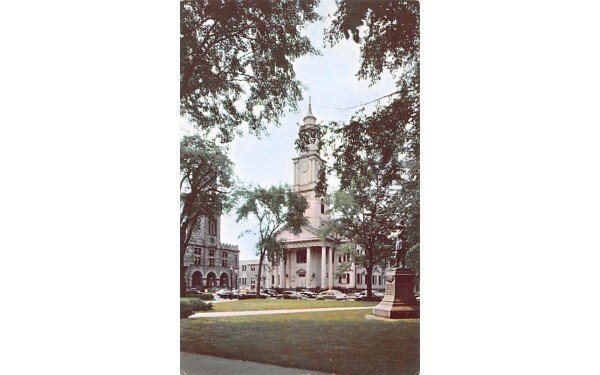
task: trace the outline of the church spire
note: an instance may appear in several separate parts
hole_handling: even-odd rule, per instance
[[[311,98],[309,95],[309,101],[308,112],[306,116],[304,117],[314,117],[313,113],[312,115],[311,102]]]
[[[316,125],[316,119],[312,112],[311,103],[311,98],[309,95],[309,100],[308,111],[306,115],[303,120],[304,121],[304,125]]]

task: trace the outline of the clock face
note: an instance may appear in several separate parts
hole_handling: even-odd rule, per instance
[[[308,162],[304,161],[301,161],[299,167],[300,167],[300,171],[303,173],[305,173],[308,169]]]

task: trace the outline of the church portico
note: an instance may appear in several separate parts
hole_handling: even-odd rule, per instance
[[[328,276],[334,274],[327,269],[333,269],[333,265],[331,261],[327,262],[332,251],[329,247],[317,245],[307,246],[290,247],[286,250],[285,259],[282,259],[280,265],[274,269],[281,269],[286,270],[280,279],[284,282],[274,286],[284,288],[293,288],[326,289],[332,287],[333,278]],[[326,254],[322,255],[324,249]],[[328,265],[324,268],[322,264]],[[282,267],[281,263],[285,264]]]

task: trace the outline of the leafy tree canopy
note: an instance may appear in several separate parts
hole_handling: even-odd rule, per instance
[[[250,133],[259,135],[267,123],[278,123],[286,105],[296,110],[298,101],[302,99],[300,82],[296,79],[292,62],[301,55],[317,53],[307,37],[301,35],[301,30],[308,24],[321,18],[314,12],[319,0],[267,1],[261,0],[195,0],[180,2],[181,33],[180,38],[180,111],[182,116],[187,116],[197,128],[207,132],[217,128],[222,142],[230,142],[236,133],[240,134],[239,124],[247,124]]]
[[[260,288],[262,266],[265,256],[271,264],[277,261],[283,254],[285,248],[283,243],[277,240],[276,235],[280,230],[287,229],[296,234],[300,233],[303,225],[307,223],[304,213],[308,207],[308,202],[303,196],[292,191],[288,185],[280,185],[267,188],[260,187],[242,188],[235,194],[240,203],[237,209],[237,222],[243,221],[251,217],[258,221],[258,230],[257,234],[258,240],[256,247],[259,263],[257,282],[257,292]]]
[[[223,212],[231,208],[232,201],[228,197],[227,193],[234,184],[233,164],[224,151],[221,146],[196,134],[182,137],[180,144],[180,168],[181,222],[194,216],[204,216],[212,218],[218,217]]]
[[[393,240],[389,237],[396,223],[395,217],[389,213],[394,212],[399,208],[393,206],[399,201],[393,192],[380,189],[377,182],[373,184],[367,182],[361,186],[352,185],[347,189],[335,191],[331,196],[330,220],[325,223],[322,233],[327,236],[336,238],[340,237],[358,245],[362,252],[354,253],[351,245],[340,246],[338,250],[351,254],[354,262],[365,269],[368,297],[371,297],[372,281],[371,277],[375,266],[386,264],[393,253]],[[339,272],[344,272],[345,268],[340,268]]]
[[[397,77],[401,76],[406,68],[419,60],[420,44],[419,21],[419,1],[379,0],[337,0],[338,7],[331,27],[326,34],[326,39],[331,46],[337,43],[344,37],[348,40],[351,36],[355,42],[360,44],[361,54],[361,66],[357,76],[362,79],[369,79],[373,82],[378,81],[385,69]]]
[[[420,134],[419,71],[419,3],[414,1],[338,0],[338,7],[331,27],[325,34],[331,46],[344,38],[351,38],[361,46],[361,66],[357,74],[360,79],[368,79],[373,83],[380,79],[383,72],[387,71],[396,77],[396,91],[374,101],[380,102],[373,113],[366,115],[363,108],[356,112],[348,122],[342,123],[332,122],[321,128],[319,134],[307,134],[296,143],[299,150],[315,139],[324,140],[323,145],[334,160],[328,171],[334,171],[340,179],[340,189],[351,192],[359,206],[372,207],[385,203],[379,211],[371,210],[372,214],[385,214],[398,221],[403,218],[407,226],[405,233],[410,244],[419,243]],[[318,186],[320,195],[325,195],[327,187],[323,177]]]
[[[185,297],[186,287],[184,275],[185,271],[184,260],[186,251],[194,229],[202,216],[215,219],[232,207],[232,201],[228,192],[234,186],[233,171],[233,164],[224,152],[221,146],[198,135],[183,136],[180,143],[180,295]]]

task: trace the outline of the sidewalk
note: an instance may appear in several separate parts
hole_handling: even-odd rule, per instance
[[[183,375],[331,375],[326,373],[310,370],[296,369],[245,361],[222,358],[204,355],[180,352],[180,374]]]
[[[326,308],[316,308],[296,309],[274,310],[241,311],[221,312],[201,312],[191,315],[188,319],[199,318],[226,317],[256,315],[288,314],[293,313],[320,312],[327,311],[335,311],[354,310],[369,309],[371,310],[375,307],[371,306],[369,307],[348,307]]]

